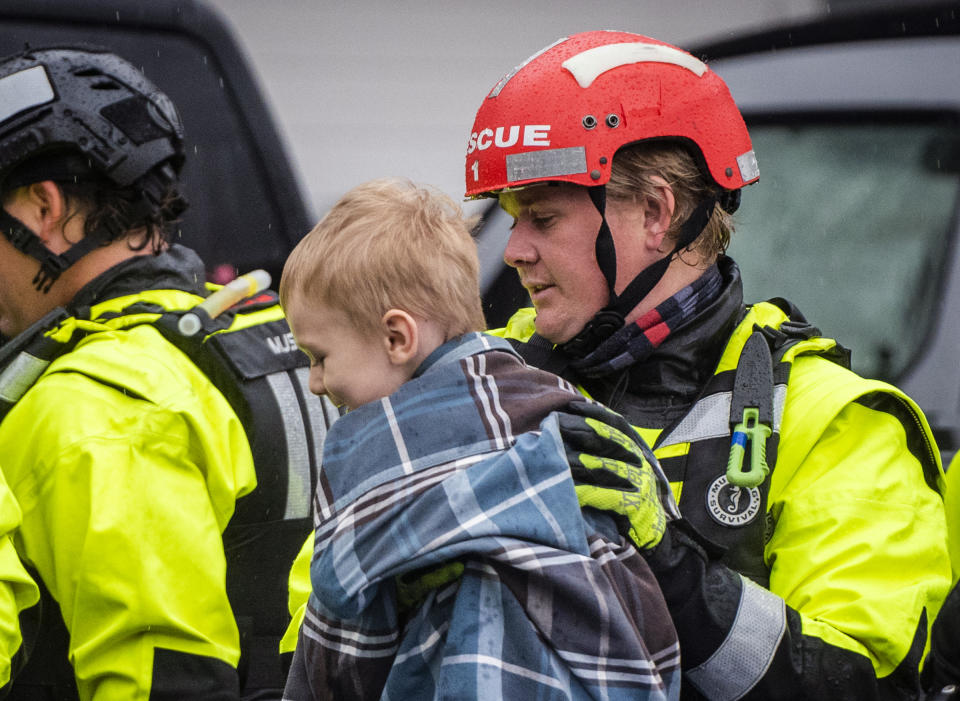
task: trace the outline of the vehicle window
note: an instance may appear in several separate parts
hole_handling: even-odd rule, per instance
[[[754,302],[781,295],[796,304],[812,323],[853,350],[853,368],[863,375],[895,380],[925,339],[938,306],[936,300],[951,247],[950,236],[955,215],[960,177],[960,154],[957,125],[941,118],[920,120],[900,118],[861,120],[855,115],[815,120],[808,113],[799,120],[784,116],[749,125],[762,179],[745,190],[729,252],[743,271],[745,301]]]

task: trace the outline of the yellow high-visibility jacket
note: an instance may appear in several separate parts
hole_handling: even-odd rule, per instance
[[[932,695],[949,686],[960,684],[960,580],[960,496],[960,452],[954,456],[946,473],[946,487],[945,500],[948,536],[953,572],[953,586],[932,627],[929,653],[924,662],[922,681],[926,690]]]
[[[295,651],[299,630],[305,615],[305,610],[312,586],[310,578],[310,568],[314,547],[314,532],[310,532],[295,559],[288,576],[288,609],[291,619],[286,631],[279,644],[279,650],[281,654],[287,654]]]
[[[671,607],[680,639],[686,685],[683,697],[737,698],[748,693],[751,698],[871,698],[882,693],[911,694],[917,683],[917,668],[930,625],[950,586],[940,458],[922,411],[898,389],[880,381],[865,379],[822,357],[836,342],[816,337],[796,344],[784,356],[789,380],[777,391],[776,428],[779,432],[779,449],[759,524],[765,525],[761,557],[769,578],[767,589],[715,562],[686,577],[701,577],[702,583],[671,580],[681,568],[652,564]],[[663,464],[684,517],[711,500],[702,485],[711,483],[697,474],[705,469],[722,475],[726,467],[686,459],[697,441],[716,441],[715,457],[724,461],[729,447],[729,396],[707,389],[695,408],[673,428],[637,426]],[[755,304],[731,333],[713,378],[734,371],[747,338],[757,325],[778,328],[788,317],[776,305]],[[526,342],[534,333],[535,310],[523,309],[495,334]],[[680,587],[683,599],[670,593]]]
[[[69,653],[81,699],[147,700],[155,683],[173,691],[196,676],[225,698],[236,693],[236,668],[240,651],[237,627],[225,589],[226,566],[221,534],[232,516],[236,499],[256,487],[256,478],[250,448],[241,423],[225,398],[187,356],[163,338],[154,326],[148,324],[117,330],[102,328],[86,336],[69,352],[54,361],[0,423],[0,454],[5,477],[24,514],[15,539],[18,553],[37,573],[57,604],[69,634]],[[93,307],[91,318],[98,319],[141,299],[184,310],[202,299],[176,289],[125,296]]]

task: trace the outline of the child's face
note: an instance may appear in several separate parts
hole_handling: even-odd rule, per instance
[[[326,395],[337,407],[344,406],[350,410],[393,393],[409,378],[406,368],[393,364],[388,353],[388,340],[386,334],[359,331],[350,321],[344,312],[326,305],[311,305],[309,301],[296,296],[287,303],[285,311],[288,322],[299,347],[310,359],[309,389],[313,394]]]

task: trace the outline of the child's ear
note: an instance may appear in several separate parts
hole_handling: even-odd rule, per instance
[[[419,326],[414,318],[407,312],[397,309],[389,309],[382,318],[382,323],[386,333],[384,340],[391,363],[399,365],[406,363],[418,353],[420,342]]]

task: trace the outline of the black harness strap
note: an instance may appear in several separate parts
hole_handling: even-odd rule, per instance
[[[611,232],[605,216],[606,194],[605,186],[589,187],[588,192],[601,217],[601,224],[596,238],[595,249],[598,266],[606,279],[608,290],[608,304],[595,315],[575,337],[559,346],[563,353],[574,359],[582,359],[624,325],[626,316],[644,299],[662,278],[675,255],[692,244],[704,230],[718,202],[716,195],[709,197],[700,202],[681,227],[676,243],[670,253],[641,271],[619,295],[615,292],[616,276],[616,252]]]
[[[571,361],[569,357],[555,347],[553,343],[538,334],[534,333],[526,342],[513,338],[507,338],[515,350],[527,364],[563,377]]]

